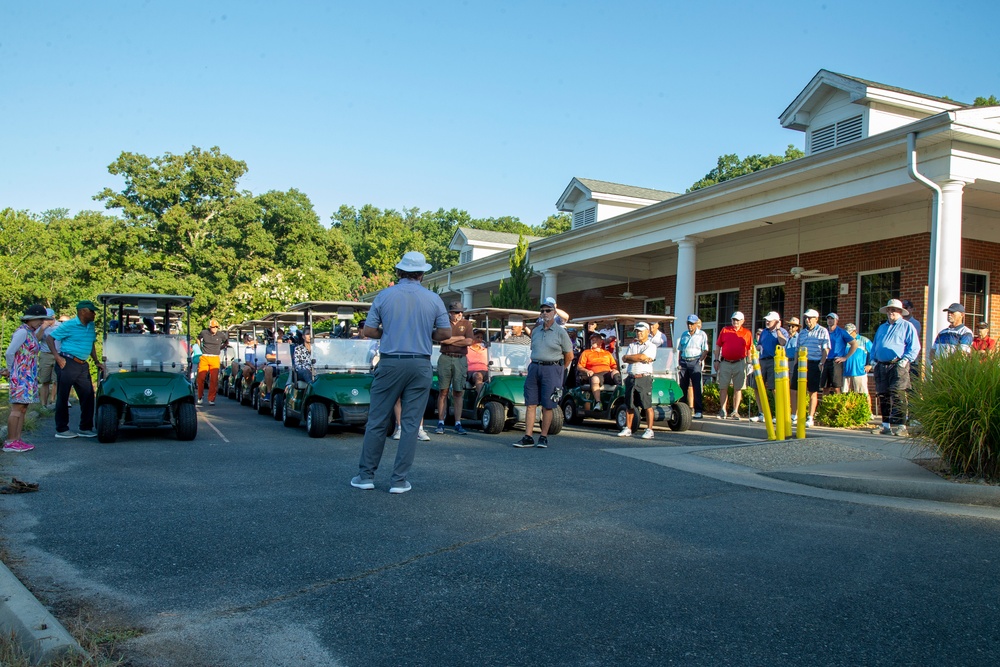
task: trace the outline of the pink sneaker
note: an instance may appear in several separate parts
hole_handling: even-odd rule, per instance
[[[30,451],[34,449],[34,446],[24,442],[19,439],[17,440],[5,443],[3,451],[20,453]]]

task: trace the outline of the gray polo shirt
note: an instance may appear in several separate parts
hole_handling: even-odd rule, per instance
[[[380,342],[380,354],[417,354],[430,356],[432,352],[432,335],[435,329],[451,329],[451,323],[446,309],[440,296],[422,286],[418,280],[402,279],[396,285],[382,290],[375,298],[366,320],[366,326],[374,328],[382,327],[383,333]]]
[[[573,350],[572,342],[566,330],[560,325],[553,323],[550,329],[546,330],[544,326],[540,325],[534,328],[531,333],[531,360],[538,362],[548,362],[563,361],[564,354]]]

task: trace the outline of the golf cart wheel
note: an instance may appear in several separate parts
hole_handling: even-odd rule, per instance
[[[615,409],[614,414],[615,422],[619,429],[624,429],[627,425],[627,418],[628,408],[623,402]],[[633,411],[633,422],[636,424],[641,424],[639,420],[640,416],[637,409]]]
[[[258,396],[257,405],[257,410],[258,414],[263,415],[269,415],[271,410],[270,405],[266,405]],[[272,396],[272,402],[273,400],[273,394]]]
[[[583,423],[583,418],[575,402],[572,398],[568,397],[564,399],[562,407],[564,422],[577,425]]]
[[[692,421],[692,410],[688,404],[680,402],[676,402],[671,405],[671,414],[667,421],[669,428],[673,431],[685,431],[690,428]]]
[[[271,414],[275,421],[281,421],[283,417],[284,400],[285,398],[283,392],[281,393],[273,394],[271,404]]]
[[[194,403],[181,403],[177,408],[176,423],[175,427],[178,440],[185,441],[193,440],[197,434],[197,413]]]
[[[116,441],[118,430],[118,416],[116,408],[110,404],[103,404],[98,407],[96,418],[97,436],[100,443],[110,443]]]
[[[252,391],[241,387],[240,392],[240,404],[247,406],[252,406]]]
[[[321,402],[317,401],[310,404],[306,416],[306,426],[309,436],[313,438],[322,438],[326,436],[328,428],[329,411],[327,406]]]
[[[285,427],[297,427],[300,423],[300,418],[293,416],[290,412],[287,401],[282,401],[282,420]]]
[[[506,415],[505,407],[500,403],[496,401],[489,401],[484,407],[481,418],[482,429],[484,433],[493,434],[501,433],[504,427]]]
[[[563,411],[557,407],[558,408],[552,410],[552,420],[548,431],[549,435],[556,435],[561,432],[565,424]]]

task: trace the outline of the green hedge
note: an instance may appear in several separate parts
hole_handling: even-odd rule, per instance
[[[871,413],[867,395],[858,393],[848,393],[844,394],[834,394],[823,397],[818,404],[816,414],[816,420],[819,424],[832,427],[847,428],[865,425],[869,422]]]

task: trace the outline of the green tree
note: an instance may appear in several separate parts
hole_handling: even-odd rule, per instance
[[[499,308],[513,308],[530,309],[533,305],[530,290],[530,281],[533,271],[527,260],[528,243],[522,234],[519,238],[516,248],[510,251],[510,278],[506,280],[501,280],[496,294],[491,291],[490,296],[491,306]]]
[[[707,187],[741,176],[774,166],[804,156],[802,151],[789,144],[783,156],[754,154],[741,159],[737,154],[729,154],[723,155],[718,158],[716,167],[709,172],[706,176],[694,183],[686,192],[689,192]]]
[[[549,236],[571,230],[572,216],[568,213],[558,213],[549,216],[540,226],[532,228],[535,236]]]
[[[1000,106],[1000,102],[995,95],[991,95],[988,97],[976,97],[973,103],[973,107]]]

